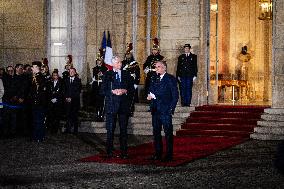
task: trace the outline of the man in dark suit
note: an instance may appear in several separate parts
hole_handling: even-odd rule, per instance
[[[65,90],[64,94],[65,102],[66,114],[67,122],[66,133],[70,133],[72,127],[74,128],[73,133],[76,134],[78,133],[78,123],[79,125],[78,118],[78,114],[80,107],[80,95],[82,86],[81,81],[82,80],[77,77],[77,73],[75,68],[70,68],[69,72],[69,76],[65,81]]]
[[[197,56],[194,54],[190,52],[191,47],[190,44],[185,44],[184,47],[184,52],[186,52],[178,57],[178,61],[176,75],[180,83],[180,87],[181,103],[182,106],[190,106],[191,102],[193,81],[196,79],[198,70],[197,69]]]
[[[152,51],[151,55],[148,56],[144,64],[143,63],[143,68],[145,75],[146,73],[145,86],[145,91],[146,97],[148,94],[150,83],[155,74],[155,62],[161,60],[165,57],[160,54],[160,48],[158,44],[158,40],[156,37],[154,40],[153,48],[152,46]]]
[[[106,72],[103,78],[103,81],[101,89],[101,94],[105,96],[105,108],[106,118],[107,140],[106,149],[107,153],[107,157],[110,158],[113,156],[113,141],[116,124],[117,117],[118,117],[120,129],[120,142],[121,158],[124,159],[128,158],[127,149],[127,130],[128,120],[130,112],[130,104],[134,90],[134,84],[133,80],[128,72],[124,70],[121,70],[122,64],[120,57],[113,57],[112,62],[113,69]]]
[[[60,119],[62,112],[63,101],[64,89],[64,85],[61,79],[60,79],[57,71],[54,71],[52,74],[51,81],[48,82],[48,97],[49,95],[48,102],[49,100],[48,107],[48,117],[47,121],[48,125],[48,128],[52,134],[56,134],[58,132],[60,123]]]
[[[155,78],[151,81],[148,95],[147,100],[151,100],[152,123],[153,129],[154,141],[155,153],[151,159],[156,160],[160,160],[162,157],[163,149],[161,131],[162,125],[165,133],[166,145],[166,155],[163,161],[171,161],[173,158],[173,133],[172,116],[174,113],[176,105],[178,101],[178,91],[176,78],[170,74],[166,73],[167,66],[165,61],[157,61],[155,65],[156,73]]]

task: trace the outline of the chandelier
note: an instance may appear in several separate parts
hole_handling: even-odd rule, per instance
[[[259,7],[260,11],[258,19],[259,18],[261,20],[272,20],[272,0],[259,0]]]

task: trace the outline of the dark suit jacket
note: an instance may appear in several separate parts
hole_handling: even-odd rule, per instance
[[[74,103],[78,106],[80,106],[80,95],[82,87],[81,81],[82,80],[77,77],[75,77],[73,83],[72,81],[72,85],[70,82],[70,78],[69,76],[66,80],[65,78],[65,83],[64,98],[71,98],[71,103],[74,104]]]
[[[105,96],[105,112],[108,113],[118,113],[129,114],[130,110],[130,104],[134,94],[134,83],[133,79],[127,71],[123,70],[121,70],[121,80],[120,85],[119,87],[115,87],[114,83],[115,75],[115,74],[111,69],[104,74],[101,90],[101,95]],[[127,94],[119,95],[121,96],[115,95],[114,95],[111,91],[117,88],[125,89],[127,90]]]
[[[48,84],[48,91],[49,99],[48,97],[49,103],[51,103],[51,99],[57,98],[55,99],[57,99],[57,103],[55,104],[62,104],[64,100],[63,97],[64,99],[64,84],[62,80],[60,79],[59,79],[54,87],[53,81],[49,81]]]
[[[197,56],[194,54],[190,53],[190,54],[187,58],[185,53],[179,56],[178,61],[177,69],[176,74],[177,77],[197,77],[197,71],[198,73],[197,64]]]
[[[155,77],[151,82],[149,90],[149,92],[151,92],[156,96],[156,100],[152,100],[151,109],[152,113],[158,112],[159,113],[164,114],[171,113],[169,114],[174,113],[179,96],[178,94],[177,81],[175,77],[167,73],[166,72],[161,81],[160,80],[159,76],[155,75]]]

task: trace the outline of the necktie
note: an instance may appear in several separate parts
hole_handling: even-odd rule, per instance
[[[116,76],[116,80],[120,81],[119,73],[117,72],[115,72]]]

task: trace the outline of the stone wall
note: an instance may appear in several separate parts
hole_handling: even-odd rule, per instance
[[[180,54],[183,53],[183,45],[187,43],[191,44],[193,53],[197,54],[198,58],[198,79],[194,82],[192,105],[199,105],[207,103],[207,88],[206,71],[207,59],[205,58],[207,49],[206,41],[206,5],[207,1],[205,0],[201,1],[197,0],[177,1],[171,0],[162,0],[161,3],[161,26],[160,30],[161,48],[161,52],[166,58],[168,65],[168,72],[175,75],[177,64],[177,59]]]
[[[88,79],[89,81],[92,73],[92,69],[95,65],[95,62],[98,51],[101,46],[102,39],[104,31],[110,31],[111,40],[114,54],[118,55],[122,57],[125,51],[126,45],[126,34],[127,24],[126,20],[129,19],[129,11],[127,11],[128,5],[126,0],[97,0],[95,1],[91,0],[87,1],[86,23],[87,59],[87,64],[88,66],[87,71],[89,76]]]
[[[283,102],[284,94],[284,42],[283,44],[284,38],[284,1],[282,0],[275,0],[274,4],[274,8],[273,29],[273,46],[272,53],[273,51],[272,83],[272,107],[275,108],[284,108],[284,100]]]
[[[0,3],[0,67],[10,65],[14,65],[18,63],[24,63],[22,64],[30,63],[34,60],[40,60],[44,57],[45,53],[46,32],[45,21],[45,7],[44,0],[1,0]]]

